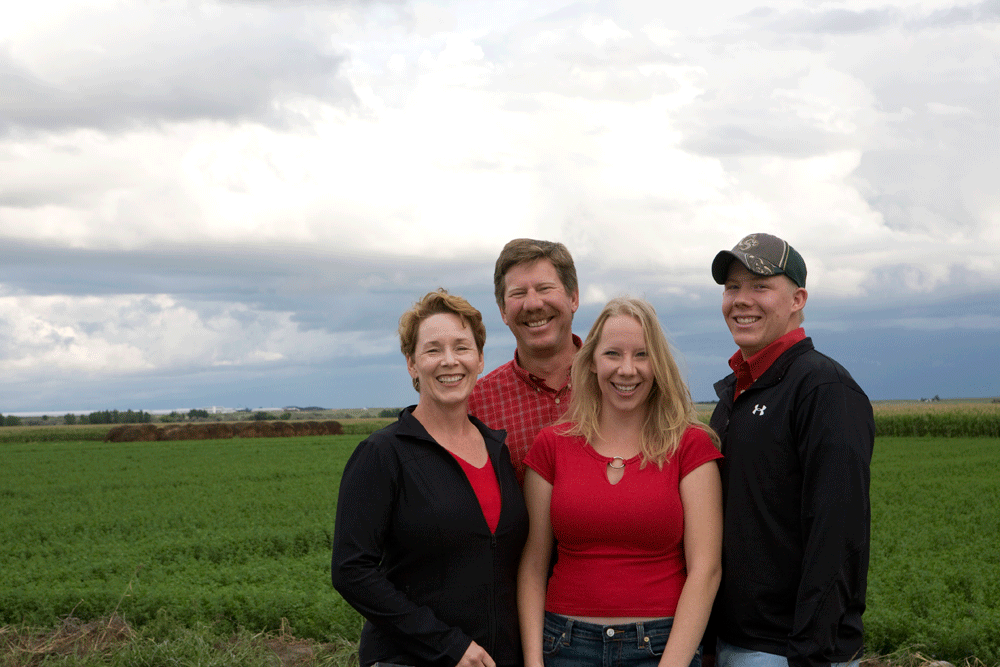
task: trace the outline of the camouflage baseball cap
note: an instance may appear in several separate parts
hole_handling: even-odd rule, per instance
[[[731,262],[735,259],[740,261],[750,272],[758,275],[767,276],[784,274],[800,287],[805,287],[806,279],[806,265],[801,255],[784,240],[766,233],[756,233],[745,236],[731,251],[719,251],[712,264],[712,275],[717,284],[725,284]]]

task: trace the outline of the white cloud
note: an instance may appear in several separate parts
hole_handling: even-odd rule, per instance
[[[677,258],[677,240],[708,252],[719,243],[700,239],[738,237],[751,228],[786,233],[806,248],[821,248],[832,265],[853,254],[849,247],[897,244],[906,237],[892,237],[852,177],[867,143],[876,133],[877,103],[869,87],[853,73],[836,69],[827,55],[806,50],[778,51],[742,40],[714,53],[699,50],[693,39],[648,23],[631,32],[611,18],[585,12],[562,20],[548,19],[533,32],[524,27],[503,57],[533,61],[546,78],[519,80],[520,95],[534,99],[534,112],[505,108],[507,97],[492,88],[513,82],[506,62],[487,57],[482,41],[472,33],[416,32],[421,54],[413,56],[409,37],[378,22],[350,27],[357,45],[366,30],[384,30],[396,41],[374,47],[371,54],[397,50],[383,62],[388,76],[405,69],[413,78],[403,107],[384,100],[366,50],[359,45],[343,75],[357,93],[364,112],[356,113],[318,99],[295,107],[307,125],[271,128],[254,122],[176,121],[158,128],[109,135],[83,130],[18,140],[2,154],[15,176],[0,186],[6,234],[68,242],[85,247],[139,247],[164,241],[248,239],[262,243],[284,241],[357,247],[358,252],[458,255],[470,251],[488,254],[514,234],[566,238],[580,254],[600,251],[604,262],[625,264]],[[753,141],[750,152],[736,160],[692,150],[692,122],[734,126]],[[920,228],[939,229],[950,222],[931,207],[913,205],[899,209]],[[842,293],[859,293],[867,271],[860,265],[836,280]],[[167,6],[182,41],[204,33],[184,28],[191,16]],[[448,25],[458,20],[428,6],[416,9],[418,23],[433,15]],[[695,271],[703,258],[681,253],[681,264]],[[718,135],[719,147],[740,149],[731,133]],[[640,246],[619,231],[626,222],[642,237]],[[636,94],[620,100],[617,81],[627,81]],[[656,50],[667,41],[685,52],[669,55]],[[983,184],[972,179],[968,199],[976,201]],[[226,26],[228,8],[208,18]],[[927,109],[938,112],[951,106],[929,101]],[[660,90],[632,84],[670,82]]]
[[[0,108],[9,125],[43,130],[82,127],[94,127],[114,131],[164,122],[211,118],[223,120],[248,119],[277,123],[283,118],[282,104],[301,96],[314,97],[340,104],[353,102],[353,94],[337,74],[344,57],[333,48],[325,31],[339,10],[319,11],[295,4],[87,2],[68,3],[55,12],[45,2],[45,14],[28,12],[8,24],[4,51],[0,51],[0,78],[10,97],[0,97]]]
[[[947,116],[957,116],[974,115],[974,112],[967,108],[958,106],[954,106],[933,102],[928,102],[927,105],[928,110],[932,113]]]
[[[9,245],[74,248],[84,257],[147,257],[159,247],[211,261],[212,248],[254,247],[272,260],[260,275],[237,270],[215,291],[170,275],[170,261],[141,277],[121,261],[98,279],[100,296],[69,298],[89,289],[83,281],[59,288],[74,269],[15,262],[5,267],[0,368],[21,373],[126,373],[137,370],[294,363],[341,349],[364,355],[367,336],[392,349],[365,321],[334,335],[297,296],[297,289],[358,290],[357,300],[376,308],[384,290],[410,287],[416,269],[429,288],[453,279],[456,268],[483,263],[484,283],[499,247],[516,235],[562,240],[602,277],[581,285],[587,306],[636,287],[694,305],[707,293],[707,266],[714,254],[753,230],[785,235],[808,258],[810,293],[842,298],[994,288],[1000,284],[1000,209],[990,110],[1000,77],[995,59],[996,29],[979,4],[861,0],[808,6],[796,1],[703,3],[676,10],[658,4],[543,1],[432,3],[93,2],[18,4],[0,26],[0,235]],[[357,280],[331,280],[316,268],[326,256]],[[107,296],[116,288],[153,296]],[[303,247],[315,253],[301,272]],[[345,269],[343,257],[361,258]]]
[[[159,373],[228,366],[247,366],[278,362],[292,364],[386,353],[394,347],[391,335],[374,340],[358,330],[333,334],[317,329],[303,331],[292,320],[291,312],[254,311],[244,304],[201,302],[196,308],[163,294],[94,297],[36,296],[0,296],[0,330],[4,331],[0,370],[6,377],[24,379],[35,375],[80,374],[84,376],[137,374],[155,370]]]
[[[584,24],[581,30],[583,36],[597,45],[602,47],[606,46],[610,42],[614,42],[632,37],[630,32],[621,28],[610,19],[606,18],[601,20],[590,18]]]

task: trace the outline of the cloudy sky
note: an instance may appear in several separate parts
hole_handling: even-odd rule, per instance
[[[709,277],[712,257],[750,232],[767,231],[789,239],[810,267],[806,329],[820,348],[844,363],[873,399],[1000,396],[1000,140],[1000,1],[734,0],[688,3],[616,0],[288,1],[48,0],[2,5],[0,25],[0,413],[302,405],[333,407],[399,406],[415,401],[394,331],[401,311],[438,285],[467,297],[487,318],[486,370],[510,359],[514,345],[492,298],[492,265],[505,241],[522,236],[564,241],[576,259],[582,290],[575,328],[584,335],[604,300],[624,292],[652,300],[684,363],[695,399],[709,400],[734,348],[719,311],[721,290]]]

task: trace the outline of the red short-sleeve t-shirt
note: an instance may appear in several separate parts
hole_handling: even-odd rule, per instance
[[[547,590],[545,610],[560,614],[580,616],[673,616],[686,576],[683,546],[684,520],[679,488],[680,480],[696,468],[722,456],[703,429],[690,426],[683,435],[679,448],[662,469],[651,463],[640,469],[640,455],[626,461],[623,478],[613,486],[605,475],[610,458],[599,455],[582,437],[561,435],[565,424],[542,429],[524,462],[553,486],[550,513],[553,532],[557,542],[558,556]]]

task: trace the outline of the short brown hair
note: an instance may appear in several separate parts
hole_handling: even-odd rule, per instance
[[[504,297],[506,289],[506,273],[514,266],[547,258],[553,265],[562,284],[568,295],[578,293],[578,283],[574,262],[567,248],[562,243],[524,238],[512,240],[506,244],[496,262],[494,277],[495,295],[498,306],[504,311]]]
[[[435,314],[448,313],[458,315],[464,323],[470,326],[478,352],[482,354],[486,338],[486,331],[480,312],[465,299],[459,296],[449,294],[445,289],[441,288],[425,295],[400,317],[398,330],[401,350],[405,357],[411,358],[415,352],[419,327],[422,321]]]

